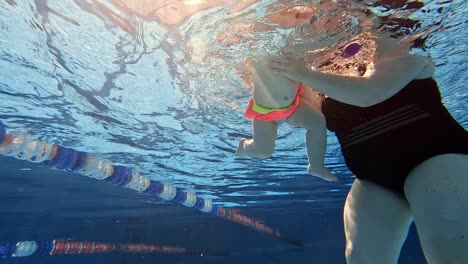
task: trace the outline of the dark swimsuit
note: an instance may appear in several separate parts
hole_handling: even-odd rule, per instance
[[[454,153],[468,154],[468,133],[450,114],[441,102],[441,96],[436,82],[432,78],[412,81],[398,93],[385,101],[369,107],[359,107],[339,102],[330,98],[326,98],[323,103],[322,110],[327,122],[327,128],[335,133],[339,141],[345,161],[349,169],[360,179],[368,180],[404,196],[404,183],[408,175],[417,165],[430,158],[441,154]]]

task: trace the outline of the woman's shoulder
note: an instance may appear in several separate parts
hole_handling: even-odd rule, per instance
[[[362,82],[362,86],[366,89],[368,98],[364,105],[368,106],[382,102],[396,94],[409,84],[412,80],[419,79],[424,79],[431,78],[434,72],[434,65],[429,58],[417,55],[413,55],[407,54],[408,55],[387,57],[381,59],[373,63],[372,67],[369,67],[369,71],[363,76],[365,81]]]

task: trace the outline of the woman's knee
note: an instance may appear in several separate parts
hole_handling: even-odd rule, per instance
[[[468,251],[467,253],[468,243],[466,236],[456,235],[448,237],[447,235],[436,236],[438,235],[428,237],[428,236],[420,233],[422,232],[418,229],[419,234],[424,254],[428,263],[429,264],[464,264],[468,263]]]
[[[398,260],[397,256],[392,257],[388,257],[383,255],[377,254],[370,252],[372,249],[356,246],[349,247],[347,243],[345,254],[346,262],[348,264],[377,264],[375,263],[384,264],[396,264]]]
[[[349,247],[348,244],[349,244],[347,241],[346,246],[345,254],[346,262],[348,264],[363,264],[370,263],[368,264],[375,263],[375,260],[371,260],[367,259],[364,253],[365,252],[360,251],[357,249],[353,247]]]
[[[397,264],[400,252],[400,251],[407,233],[407,227],[405,226],[400,229],[390,230],[380,234],[375,232],[372,234],[368,231],[361,230],[350,236],[347,231],[345,255],[347,264],[373,264],[377,263],[382,264]],[[381,223],[380,228],[385,230],[387,228],[384,223]],[[390,231],[395,231],[396,235],[390,233]]]

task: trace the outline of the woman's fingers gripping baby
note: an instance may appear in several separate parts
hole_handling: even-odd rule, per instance
[[[300,81],[303,76],[307,74],[307,67],[305,62],[303,59],[299,59],[294,53],[285,53],[283,56],[275,57],[269,60],[268,67],[275,73],[282,75],[287,78],[294,81]]]

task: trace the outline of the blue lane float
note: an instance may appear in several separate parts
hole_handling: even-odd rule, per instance
[[[230,256],[230,251],[203,249],[193,249],[182,247],[177,247],[164,245],[148,244],[120,243],[81,241],[55,240],[51,241],[30,241],[8,242],[0,242],[0,259],[15,258],[34,256],[44,256],[82,254],[100,254],[123,253],[136,253],[140,254],[144,253],[151,254],[175,254],[211,256]]]
[[[4,125],[0,122],[0,142],[3,142],[5,135],[6,132],[5,129]]]
[[[103,180],[112,184],[123,187],[132,189],[136,191],[157,196],[166,201],[178,203],[184,206],[191,208],[240,224],[258,231],[275,237],[295,246],[302,247],[302,242],[287,237],[281,234],[279,230],[267,226],[260,221],[256,221],[246,216],[239,213],[237,209],[224,208],[213,204],[211,199],[205,199],[197,196],[192,192],[186,192],[172,185],[149,179],[133,171],[133,169],[123,166],[114,165],[109,161],[101,158],[94,154],[83,152],[53,144],[46,143],[19,135],[10,134],[6,133],[5,127],[0,120],[0,155],[10,156],[18,159],[36,163],[41,163],[49,167],[76,173],[99,180]],[[12,245],[7,244],[0,244],[0,256],[3,254],[10,254]]]
[[[176,202],[185,206],[193,208],[203,212],[217,215],[219,211],[218,207],[212,203],[212,199],[205,199],[197,197],[194,193],[189,193],[179,189],[172,185],[149,179],[143,176],[133,172],[133,169],[124,166],[112,165],[112,163],[93,154],[79,151],[73,149],[29,139],[21,135],[6,134],[5,127],[0,121],[0,154],[31,162],[40,163],[53,168],[78,173],[89,177],[108,182],[115,185],[132,189],[137,191],[156,195],[167,201]]]

